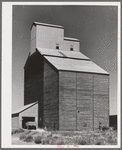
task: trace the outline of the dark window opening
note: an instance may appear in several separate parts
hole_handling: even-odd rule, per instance
[[[56,46],[56,49],[59,49],[59,46]]]
[[[59,44],[56,44],[56,49],[59,49]]]
[[[70,51],[73,51],[73,45],[70,46]]]
[[[73,48],[70,48],[70,51],[73,51]]]

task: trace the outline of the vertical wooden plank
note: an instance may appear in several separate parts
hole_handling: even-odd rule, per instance
[[[29,57],[26,63],[24,70],[24,105],[32,103],[38,101],[38,126],[41,127],[43,126],[43,60],[41,56],[38,52],[36,52],[30,56]]]
[[[77,115],[77,129],[80,130],[93,130],[93,74],[83,73],[77,73],[77,113],[76,111]]]
[[[109,126],[109,76],[107,75],[102,75],[94,74],[94,115],[95,113],[94,120],[94,128],[97,129],[99,128],[99,125],[105,126]]]
[[[47,62],[44,62],[44,92],[43,90],[44,94],[44,101],[43,105],[44,113],[43,111],[44,115],[44,126],[45,126],[50,130],[58,130],[59,126],[59,122],[58,119],[59,115],[58,110],[58,71],[54,70]]]
[[[70,72],[60,71],[59,74],[59,129],[62,130],[76,130],[76,73],[74,72]]]

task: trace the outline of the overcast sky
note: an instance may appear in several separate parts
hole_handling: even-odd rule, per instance
[[[117,89],[116,91],[117,85],[117,7],[115,6],[109,7],[111,6],[81,6],[83,5],[75,6],[44,6],[40,5],[36,6],[19,5],[17,6],[13,6],[13,37],[12,50],[13,48],[12,55],[12,111],[13,111],[24,105],[24,70],[23,68],[29,53],[30,49],[30,28],[33,21],[64,26],[64,37],[78,38],[80,41],[80,51],[87,56],[94,62],[105,70],[110,73],[110,115],[117,115],[116,103],[117,99]]]

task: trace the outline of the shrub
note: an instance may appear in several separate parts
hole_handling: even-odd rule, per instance
[[[18,133],[24,132],[25,131],[21,128],[17,129],[12,129],[12,135]]]
[[[46,138],[42,139],[42,144],[44,145],[49,144],[49,138]]]
[[[37,145],[38,144],[42,143],[42,140],[41,142],[42,138],[41,136],[36,136],[34,141]]]
[[[26,138],[26,137],[23,133],[19,138],[21,140],[27,139]]]
[[[29,135],[28,135],[24,141],[28,142],[32,142],[33,140],[33,136]]]
[[[16,130],[14,129],[12,129],[12,134],[11,132],[12,136],[14,134],[16,134]]]
[[[52,137],[52,136],[51,132],[45,132],[44,134],[43,132],[43,137]]]
[[[114,127],[113,125],[113,130],[117,131],[117,125],[115,125]]]
[[[102,129],[104,131],[109,129],[109,127],[103,126]]]
[[[97,142],[96,145],[101,145],[101,142]]]
[[[59,138],[61,138],[61,135],[59,134],[53,134],[53,136],[52,137],[56,139]]]
[[[18,131],[20,133],[25,131],[21,128],[19,128]]]
[[[64,145],[64,143],[63,139],[57,139],[56,144],[59,145]]]
[[[86,145],[86,142],[84,140],[80,139],[79,138],[76,144],[81,145]]]

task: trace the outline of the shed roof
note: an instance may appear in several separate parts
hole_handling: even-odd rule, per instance
[[[103,74],[110,74],[107,72],[103,69],[91,61],[83,60],[72,59],[66,58],[56,57],[44,56],[47,60],[59,70],[71,71],[82,72],[96,73]]]
[[[109,74],[109,73],[97,65],[93,62],[87,57],[80,52],[68,51],[54,50],[44,49],[38,48],[38,51],[43,55],[45,59],[49,62],[58,70],[70,71],[83,72],[92,73],[105,74]]]
[[[76,59],[81,59],[90,60],[90,58],[89,58],[80,52],[76,52],[72,51],[74,52],[70,51],[58,50],[51,49],[37,48],[37,49],[42,55],[47,56],[51,56],[64,57]]]
[[[50,27],[60,28],[64,29],[64,27],[59,25],[48,24],[44,23],[36,22],[34,21],[32,24],[31,28],[29,29],[31,30],[33,25],[38,25]]]
[[[64,37],[64,40],[73,41],[81,42],[80,41],[80,40],[75,38]]]
[[[12,111],[12,116],[14,114],[18,114],[31,107],[38,103],[39,102],[34,102],[36,103],[30,103],[32,104],[25,105],[17,110],[13,112]]]

